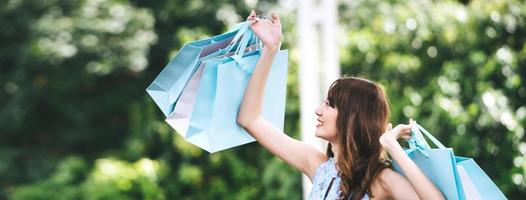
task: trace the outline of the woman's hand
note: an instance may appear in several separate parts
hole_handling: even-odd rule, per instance
[[[392,147],[400,146],[400,145],[397,141],[399,138],[408,139],[411,137],[411,129],[414,123],[415,122],[411,119],[409,124],[400,124],[393,128],[391,123],[389,123],[386,131],[379,139],[382,146],[388,153],[394,148]]]
[[[281,42],[282,34],[282,30],[281,23],[279,17],[276,13],[271,12],[271,19],[260,19],[254,10],[252,10],[250,15],[247,19],[251,22],[251,28],[260,39],[263,43],[265,49],[273,51],[279,50]]]
[[[388,125],[387,130],[379,139],[382,146],[387,152],[393,160],[397,163],[407,179],[413,188],[416,192],[420,199],[441,199],[439,200],[445,199],[440,191],[426,176],[418,167],[409,157],[404,151],[400,145],[396,140],[400,138],[409,139],[411,136],[411,129],[415,122],[411,119],[409,124],[401,124],[393,128],[391,124]],[[395,199],[397,199],[405,196],[405,195],[396,190],[392,190]]]

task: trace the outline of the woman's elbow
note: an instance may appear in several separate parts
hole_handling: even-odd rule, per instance
[[[244,119],[243,121],[243,118],[238,116],[236,120],[237,124],[243,128],[245,128],[247,123]]]
[[[249,120],[251,119],[242,115],[238,114],[236,121],[238,125],[245,129],[249,126],[251,120]]]
[[[250,129],[251,126],[253,126],[254,122],[257,121],[258,116],[243,114],[238,114],[236,121],[238,125],[245,129],[245,130]]]

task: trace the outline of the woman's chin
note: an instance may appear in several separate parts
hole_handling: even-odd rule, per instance
[[[315,132],[315,136],[322,139],[325,139],[324,135],[318,128]]]
[[[321,128],[317,128],[315,132],[315,136],[318,138],[328,141],[332,141],[330,140],[336,138],[336,134],[332,134],[325,131],[321,131],[323,130]]]

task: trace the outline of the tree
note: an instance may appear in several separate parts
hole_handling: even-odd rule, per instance
[[[299,198],[300,193],[288,193],[300,188],[299,174],[255,144],[210,155],[187,143],[163,122],[161,113],[146,94],[144,89],[185,42],[224,32],[228,25],[243,20],[238,14],[248,15],[249,10],[240,2],[228,3],[224,1],[134,1],[100,0],[66,1],[55,0],[46,2],[18,1],[3,2],[0,11],[2,23],[11,25],[0,32],[4,41],[0,47],[2,65],[0,77],[0,85],[4,86],[0,93],[1,110],[0,175],[1,192],[0,198],[29,199],[206,199],[218,197],[233,199],[255,198],[267,192],[267,198]]]
[[[342,10],[348,10],[342,20],[348,30],[345,49],[342,53],[343,65],[343,72],[362,75],[382,83],[386,89],[391,101],[392,119],[396,123],[414,119],[440,138],[447,146],[452,147],[457,155],[473,157],[510,199],[518,199],[524,196],[526,171],[524,131],[526,108],[523,103],[526,95],[525,81],[526,63],[526,42],[525,5],[519,1],[482,1],[473,1],[466,5],[454,2],[412,1],[353,1],[342,5]]]

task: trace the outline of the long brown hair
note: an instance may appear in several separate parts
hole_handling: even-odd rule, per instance
[[[347,199],[350,195],[352,199],[361,199],[366,193],[371,197],[373,197],[371,186],[373,182],[379,175],[382,170],[389,166],[379,140],[381,134],[385,132],[388,121],[389,109],[388,99],[379,85],[371,81],[365,79],[353,77],[337,79],[331,86],[328,93],[328,102],[330,106],[338,110],[337,122],[336,123],[338,133],[339,147],[337,167],[341,178],[340,192],[340,199]],[[327,157],[334,157],[330,143],[327,149]]]

